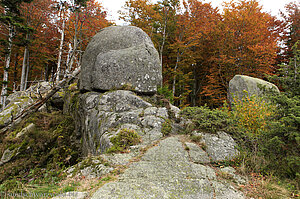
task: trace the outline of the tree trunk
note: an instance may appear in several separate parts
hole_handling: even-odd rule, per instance
[[[66,74],[68,74],[70,70],[69,71],[70,58],[73,50],[72,47],[71,43],[69,43],[69,49],[66,62],[67,70]]]
[[[193,68],[194,78],[193,87],[192,102],[192,106],[195,107],[196,105],[197,88],[197,82],[196,69],[194,64],[193,63]]]
[[[57,65],[56,80],[56,85],[59,82],[60,78],[61,66],[61,62],[63,50],[64,37],[65,25],[64,13],[62,11],[62,20],[63,20],[61,36],[59,51],[58,61]]]
[[[180,60],[180,55],[179,50],[178,48],[177,53],[176,64],[174,70],[173,85],[172,84],[173,97],[175,97],[176,85],[176,73]]]
[[[3,81],[1,95],[1,100],[2,110],[4,110],[7,96],[7,92],[8,78],[9,73],[8,72],[10,64],[11,57],[12,45],[13,38],[14,34],[13,25],[9,23],[9,30],[8,45],[6,54],[5,59],[5,65],[4,70]]]
[[[28,89],[27,88],[27,85],[29,77],[30,66],[29,61],[29,50],[27,50],[27,59],[28,57],[27,61],[26,66],[27,64],[26,74],[24,84],[24,90]]]
[[[15,92],[17,88],[17,78],[18,70],[17,72],[18,64],[18,53],[16,53],[15,56],[14,72],[13,79],[13,92]]]
[[[79,19],[78,12],[76,12],[75,15],[75,26],[74,28],[75,30],[73,42],[73,50],[71,54],[69,66],[68,64],[68,71],[70,72],[72,69],[72,65],[73,67],[74,60],[76,57],[76,53],[78,46],[78,25]]]
[[[13,120],[8,123],[1,125],[0,126],[0,134],[1,134],[5,132],[13,126],[20,123],[22,120],[23,119],[29,115],[39,110],[40,107],[44,104],[57,92],[62,88],[70,83],[80,72],[80,68],[79,68],[73,72],[70,78],[67,78],[63,80],[52,89],[48,92],[46,96],[30,106],[24,110],[14,118],[13,119],[15,120]]]
[[[27,65],[27,59],[29,58],[28,55],[28,45],[25,46],[25,47],[23,59],[22,69],[21,78],[20,91],[22,91],[26,90],[25,86],[25,82]],[[29,33],[27,33],[26,36],[26,40],[30,39],[29,38]]]

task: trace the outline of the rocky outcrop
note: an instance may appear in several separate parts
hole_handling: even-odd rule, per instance
[[[168,118],[168,110],[165,108],[158,108],[147,102],[133,92],[124,90],[118,90],[116,91],[110,91],[103,94],[95,92],[89,92],[78,96],[78,100],[74,100],[76,104],[69,105],[75,107],[77,131],[82,137],[83,150],[84,156],[91,155],[97,155],[103,153],[112,146],[110,139],[119,133],[123,129],[129,129],[133,130],[141,136],[144,144],[147,144],[155,140],[160,139],[163,135],[161,131],[162,125]]]
[[[125,172],[119,176],[117,180],[106,184],[93,194],[92,199],[105,199],[122,198],[126,199],[137,198],[184,198],[189,199],[196,198],[210,199],[214,198],[221,199],[227,198],[234,199],[240,199],[245,198],[244,194],[233,187],[230,183],[218,178],[214,169],[208,165],[196,163],[190,160],[192,150],[185,150],[184,145],[179,136],[171,136],[161,141],[153,147],[148,150],[139,161],[133,162]],[[195,147],[188,144],[191,149]]]
[[[155,93],[157,89],[157,85],[161,85],[162,77],[162,70],[160,65],[159,56],[149,36],[139,28],[131,26],[113,26],[103,29],[97,34],[93,38],[88,45],[83,56],[82,62],[80,82],[80,89],[89,91],[96,90],[106,90],[128,88],[132,89],[138,92],[151,94]]]
[[[245,96],[249,95],[250,96],[254,95],[262,97],[269,91],[279,92],[279,90],[277,86],[269,82],[265,81],[261,79],[251,77],[243,75],[235,75],[233,79],[231,79],[229,83],[228,98],[232,104],[233,100],[233,96],[240,100]]]
[[[16,116],[25,109],[32,104],[38,99],[39,99],[45,96],[50,89],[51,87],[49,82],[41,82],[39,83],[34,85],[30,87],[25,91],[18,91],[12,94],[7,97],[5,109],[1,112],[0,113],[0,126],[3,126],[10,122]]]

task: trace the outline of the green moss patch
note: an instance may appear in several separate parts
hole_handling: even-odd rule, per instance
[[[42,187],[45,185],[48,187],[53,185],[53,187],[64,177],[63,170],[67,167],[77,163],[81,152],[79,141],[74,134],[75,127],[72,117],[65,115],[60,111],[49,113],[44,113],[38,112],[32,115],[4,135],[0,137],[2,143],[0,147],[0,153],[3,153],[7,148],[14,149],[18,148],[18,152],[11,161],[1,166],[0,167],[0,191],[13,190],[15,188],[24,192],[30,189],[27,187]],[[30,123],[34,123],[36,127],[32,132],[28,132],[21,138],[14,138],[16,134]],[[27,188],[20,188],[21,185]]]
[[[116,136],[111,138],[110,140],[113,145],[112,147],[107,150],[108,153],[117,152],[123,152],[131,146],[136,145],[141,142],[141,138],[134,130],[128,129],[122,129]]]

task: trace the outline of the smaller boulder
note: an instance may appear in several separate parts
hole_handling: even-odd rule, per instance
[[[5,150],[1,158],[0,162],[0,166],[10,161],[13,157],[17,155],[18,153],[19,148],[16,148],[12,150],[8,148],[8,149]]]
[[[207,133],[203,133],[195,131],[194,133],[193,131],[193,135],[202,136],[202,140],[200,141],[205,144],[206,148],[206,152],[212,161],[215,162],[221,161],[230,160],[238,156],[239,152],[236,148],[237,144],[236,143],[230,135],[224,132],[220,131],[215,134]]]
[[[280,92],[277,86],[271,83],[264,80],[247,76],[243,75],[235,75],[233,79],[231,79],[229,83],[228,98],[231,104],[232,102],[233,104],[233,97],[235,97],[240,100],[247,95],[251,96],[254,95],[261,97],[265,96],[268,91]]]
[[[31,123],[26,127],[24,128],[16,135],[16,138],[20,138],[21,137],[27,133],[33,132],[35,130],[36,126],[35,124]]]

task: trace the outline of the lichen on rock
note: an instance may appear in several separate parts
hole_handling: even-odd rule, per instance
[[[155,48],[150,38],[142,29],[132,26],[112,26],[103,29],[97,34],[93,38],[88,45],[83,56],[82,62],[80,82],[80,89],[90,91],[101,90],[122,89],[125,87],[129,87],[134,90],[141,93],[154,94],[157,90],[157,86],[162,84],[162,71],[157,50]]]

